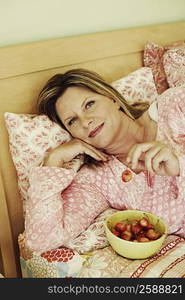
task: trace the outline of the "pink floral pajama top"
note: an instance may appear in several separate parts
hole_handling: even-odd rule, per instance
[[[169,233],[177,234],[185,238],[185,87],[169,89],[158,97],[158,130],[156,140],[163,142],[170,145],[179,159],[180,165],[180,176],[163,176],[155,175],[153,179],[153,183],[152,187],[148,186],[144,171],[138,174],[132,173],[132,180],[125,182],[122,181],[122,173],[128,168],[113,156],[110,160],[94,170],[89,168],[85,164],[77,173],[73,170],[55,167],[34,167],[30,173],[30,177],[29,199],[26,205],[26,213],[25,226],[26,242],[27,246],[35,250],[39,250],[43,251],[55,248],[59,246],[68,246],[68,242],[84,231],[98,215],[110,206],[119,210],[128,209],[137,209],[152,212],[163,218],[168,226]]]

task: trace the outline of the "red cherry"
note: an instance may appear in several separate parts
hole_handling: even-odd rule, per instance
[[[146,237],[146,231],[141,231],[138,236],[139,237]]]
[[[147,227],[147,229],[154,229],[154,225],[150,223],[149,223]]]
[[[114,228],[112,228],[111,231],[115,236],[119,237],[120,235],[120,233]]]
[[[126,231],[131,231],[131,224],[127,224],[126,227]]]
[[[131,180],[132,178],[132,174],[130,170],[125,170],[122,174],[122,180],[123,182],[127,182]]]
[[[142,227],[148,227],[149,222],[148,219],[143,217],[142,220],[141,218],[139,222]]]
[[[116,231],[121,232],[125,231],[126,227],[126,223],[124,222],[120,222],[116,223],[115,227],[114,227]]]
[[[125,231],[121,233],[121,238],[125,240],[130,241],[132,238],[132,233],[129,231]]]
[[[154,229],[148,229],[146,233],[146,237],[150,239],[150,240],[154,240],[158,239],[161,235],[158,231],[157,233]]]
[[[142,226],[139,224],[132,224],[132,232],[136,235],[138,235],[142,230]]]

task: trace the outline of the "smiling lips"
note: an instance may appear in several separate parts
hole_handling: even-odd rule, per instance
[[[104,125],[104,123],[101,124],[93,130],[90,132],[89,137],[92,137],[90,138],[94,137],[98,134],[99,134]]]

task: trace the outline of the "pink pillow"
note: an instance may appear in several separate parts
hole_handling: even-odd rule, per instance
[[[143,60],[145,68],[146,67],[150,67],[152,70],[154,78],[154,80],[158,94],[160,94],[168,88],[169,88],[163,63],[163,57],[166,51],[172,48],[179,47],[185,45],[185,41],[179,41],[164,47],[156,44],[152,42],[147,42],[145,46]]]
[[[112,85],[116,90],[118,90],[125,99],[125,100],[131,104],[135,103],[133,102],[138,102],[147,101],[150,103],[154,102],[157,98],[158,94],[155,85],[151,68],[146,67],[142,67],[126,76],[113,82]]]
[[[23,210],[25,214],[25,202],[27,199],[27,192],[29,185],[29,179],[28,175],[31,168],[35,166],[39,166],[43,161],[45,153],[49,150],[54,148],[63,143],[69,141],[71,137],[68,132],[63,129],[58,125],[52,122],[45,116],[41,115],[21,114],[16,114],[7,112],[4,114],[5,122],[9,136],[9,144],[10,150],[15,167],[17,172],[18,180],[18,185],[20,192],[21,197],[23,201]],[[81,158],[79,159],[75,159],[69,167],[78,168],[81,163]]]
[[[177,48],[169,50],[164,54],[164,60],[163,58],[164,67],[169,87],[176,87],[180,86],[185,85],[185,47],[183,48]]]

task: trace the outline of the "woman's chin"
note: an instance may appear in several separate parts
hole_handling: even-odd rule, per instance
[[[100,150],[105,150],[110,147],[110,139],[104,138],[102,138],[104,137],[100,135],[98,136],[97,136],[93,138],[89,138],[86,140],[83,141],[85,142],[96,148]]]
[[[108,142],[109,141],[100,141],[98,144],[97,142],[95,146],[94,144],[95,147],[101,151],[106,151],[109,147],[110,146]]]

